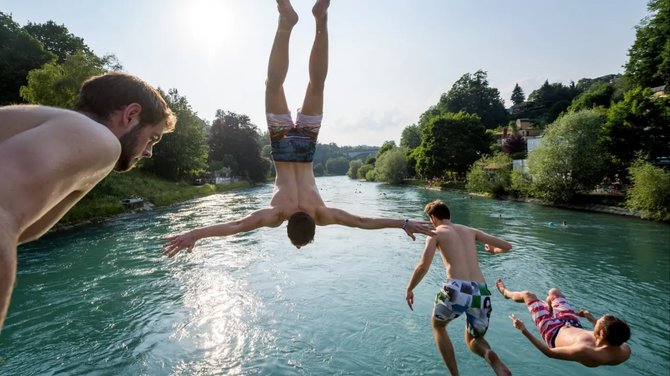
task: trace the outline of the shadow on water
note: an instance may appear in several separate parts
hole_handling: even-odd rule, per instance
[[[404,299],[405,285],[423,249],[423,236],[413,242],[399,229],[367,231],[336,226],[318,227],[314,244],[297,250],[289,244],[284,226],[227,237],[201,240],[194,253],[167,259],[161,256],[162,236],[233,219],[268,205],[273,189],[268,185],[196,199],[149,213],[135,214],[56,234],[20,248],[18,279],[6,324],[0,339],[0,374],[137,375],[251,374],[344,375],[437,375],[446,372],[433,343],[430,320],[434,296],[445,274],[438,259],[415,292],[415,311],[408,310]],[[592,369],[543,357],[512,327],[507,316],[513,313],[530,323],[525,306],[506,301],[494,291],[492,317],[487,339],[516,375],[534,375],[540,370],[545,375],[666,375],[670,358],[668,321],[670,281],[669,226],[635,219],[537,206],[530,204],[469,197],[458,191],[443,192],[354,181],[343,177],[317,179],[325,202],[360,215],[423,219],[424,203],[440,197],[450,205],[455,222],[477,227],[510,240],[515,246],[511,253],[493,256],[480,251],[480,261],[490,288],[498,277],[504,278],[510,288],[531,290],[542,296],[551,287],[562,289],[576,308],[584,307],[598,315],[609,311],[626,319],[633,329],[633,359],[621,366]],[[448,326],[462,375],[491,374],[485,363],[467,350],[462,340],[464,321],[461,317]]]

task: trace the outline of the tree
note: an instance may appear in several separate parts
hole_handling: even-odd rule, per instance
[[[480,160],[473,164],[467,175],[466,189],[470,192],[490,193],[496,196],[502,195],[509,190],[511,183],[512,161],[510,157],[505,154],[498,153],[491,156],[483,156]]]
[[[523,91],[517,82],[512,93],[511,98],[510,98],[514,106],[515,105],[519,105],[525,101],[525,96]]]
[[[385,141],[378,151],[377,150],[376,159],[378,160],[384,153],[397,147],[395,143],[395,141]]]
[[[449,113],[431,119],[424,129],[422,135],[422,144],[416,149],[416,169],[418,174],[427,178],[442,177],[448,172],[455,172],[459,175],[464,175],[472,164],[489,150],[489,146],[492,142],[481,122],[480,118],[476,115],[460,112],[456,114]]]
[[[551,123],[558,118],[561,113],[566,110],[572,101],[580,92],[572,81],[569,86],[561,83],[549,83],[547,79],[544,84],[538,89],[532,92],[528,97],[528,103],[529,110],[516,116],[530,118],[535,124],[544,125]]]
[[[650,161],[654,161],[662,157],[668,157],[668,146],[670,142],[670,98],[653,96],[649,89],[642,89],[638,87],[625,93],[624,100],[613,105],[608,112],[607,121],[604,126],[603,137],[604,144],[611,155],[614,169],[611,173],[617,173],[624,177],[628,174],[626,170],[636,158],[636,154],[641,153]]]
[[[90,49],[84,42],[83,39],[74,35],[63,25],[59,25],[50,20],[43,24],[29,23],[22,28],[31,34],[36,39],[41,42],[45,49],[56,55],[58,63],[63,63],[68,57],[77,53],[82,53],[90,58],[96,57]]]
[[[5,105],[23,102],[19,93],[20,87],[27,84],[28,71],[41,67],[42,65],[55,59],[55,55],[47,51],[40,42],[23,29],[15,22],[10,15],[0,12],[0,105]]]
[[[363,164],[362,160],[358,159],[349,162],[349,169],[347,172],[347,176],[348,176],[352,179],[357,179],[358,177],[358,173],[359,169],[363,166]]]
[[[409,149],[413,149],[417,147],[421,144],[421,126],[413,124],[404,128],[402,132],[400,142],[400,146]]]
[[[600,132],[605,119],[599,112],[592,110],[584,110],[579,112],[566,114],[554,123],[548,126],[538,148],[530,153],[528,160],[530,173],[533,183],[533,190],[536,196],[551,201],[568,201],[578,192],[590,190],[602,180],[606,159],[606,153],[600,143]]]
[[[349,161],[344,157],[338,157],[332,158],[327,160],[325,167],[328,175],[345,175],[349,167]]]
[[[205,121],[199,118],[193,110],[185,97],[180,95],[176,89],[171,89],[167,96],[163,95],[172,110],[178,119],[178,123],[173,133],[163,135],[163,140],[154,147],[153,157],[143,161],[143,169],[153,172],[157,175],[171,180],[192,179],[203,175],[207,169],[208,151],[205,134]]]
[[[616,88],[614,84],[601,82],[593,85],[576,97],[568,108],[568,111],[578,111],[584,109],[588,109],[596,107],[604,107],[608,109],[616,91]]]
[[[438,108],[442,114],[447,112],[456,113],[463,111],[472,114],[477,114],[480,118],[483,125],[488,129],[492,129],[506,123],[508,115],[501,98],[498,89],[489,87],[486,71],[479,70],[472,75],[468,73],[462,76],[452,87],[448,93],[442,95],[438,104]]]
[[[637,159],[628,170],[634,186],[628,191],[626,205],[630,209],[636,211],[640,211],[643,218],[649,218],[657,220],[670,220],[670,172],[659,167],[654,166],[641,159]]]
[[[630,48],[628,53],[629,59],[625,66],[625,74],[634,83],[644,88],[665,85],[670,85],[670,0],[650,0],[647,7],[651,15],[643,20],[636,28],[636,40]]]
[[[527,150],[527,143],[523,136],[518,133],[514,133],[509,137],[503,140],[503,143],[501,149],[504,153],[511,156],[515,155],[524,154]]]
[[[406,151],[404,149],[395,147],[397,148],[390,149],[378,158],[375,167],[375,176],[378,181],[382,181],[394,184],[398,184],[404,181],[408,175],[408,165],[405,156]]]
[[[27,103],[47,105],[71,109],[76,102],[79,91],[81,86],[84,81],[92,76],[98,75],[105,72],[100,59],[89,57],[79,52],[67,57],[62,64],[55,62],[50,62],[38,69],[34,69],[28,73],[28,81],[27,85],[20,88],[20,95]]]
[[[217,161],[226,161],[234,174],[243,177],[252,182],[261,182],[266,180],[270,167],[270,162],[260,156],[260,147],[257,140],[259,136],[257,127],[251,123],[248,115],[239,115],[235,113],[217,110],[216,115],[211,127],[208,141],[210,160]]]

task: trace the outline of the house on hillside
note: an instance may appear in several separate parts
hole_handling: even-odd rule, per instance
[[[663,97],[667,97],[670,93],[670,85],[664,85],[660,86],[654,87],[650,89],[653,95],[656,96]]]

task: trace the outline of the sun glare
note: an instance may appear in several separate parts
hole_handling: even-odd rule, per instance
[[[234,14],[234,10],[223,1],[211,0],[193,0],[188,3],[187,9],[184,9],[191,38],[194,43],[206,49],[218,49],[222,43],[232,38],[235,31]]]

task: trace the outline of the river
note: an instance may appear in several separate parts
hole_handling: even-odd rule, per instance
[[[410,312],[404,300],[405,286],[422,251],[424,236],[414,242],[398,229],[369,231],[336,226],[318,227],[315,242],[297,251],[287,239],[285,226],[199,242],[194,252],[169,259],[161,255],[161,237],[200,226],[231,220],[268,205],[273,187],[267,185],[200,198],[150,212],[122,216],[97,224],[52,234],[20,248],[17,281],[5,326],[0,336],[0,375],[439,375],[447,373],[433,342],[430,319],[434,297],[445,274],[439,257],[415,292],[415,310]],[[317,178],[325,203],[360,215],[423,219],[423,204],[438,197],[449,204],[454,222],[481,228],[514,244],[512,252],[496,256],[480,251],[480,262],[490,288],[499,276],[513,289],[531,289],[542,298],[552,286],[561,289],[576,308],[588,308],[597,317],[608,311],[628,321],[632,329],[632,358],[621,366],[593,368],[543,357],[512,325],[507,317],[514,312],[537,334],[524,305],[505,300],[494,290],[492,318],[486,338],[515,375],[667,375],[670,367],[670,225],[626,217],[545,207],[532,204],[470,197],[459,191],[439,191],[354,181],[342,176]],[[448,325],[462,375],[490,375],[486,362],[468,351],[463,341],[464,317]]]

